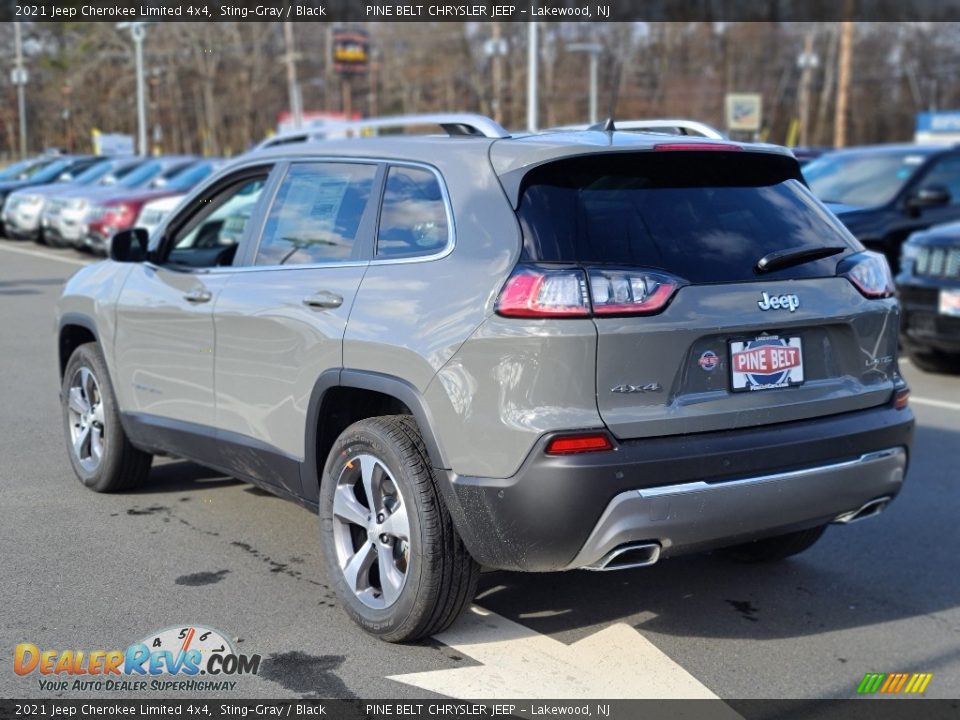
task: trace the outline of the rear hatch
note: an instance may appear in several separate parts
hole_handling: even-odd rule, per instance
[[[518,212],[524,244],[518,272],[547,277],[544,283],[520,282],[513,295],[538,287],[542,302],[526,309],[566,303],[566,314],[578,301],[575,290],[566,298],[563,283],[581,282],[582,302],[597,326],[597,406],[613,435],[625,439],[765,425],[857,410],[891,401],[895,378],[898,311],[885,262],[864,249],[804,186],[795,159],[775,153],[727,148],[680,151],[656,150],[595,154],[552,161],[528,171],[521,186]]]

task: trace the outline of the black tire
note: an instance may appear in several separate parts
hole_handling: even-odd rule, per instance
[[[721,551],[722,554],[738,562],[772,562],[782,560],[805,551],[818,541],[826,529],[826,525],[763,539],[726,548]]]
[[[96,343],[87,343],[76,348],[68,360],[61,387],[61,403],[68,454],[76,476],[85,486],[97,492],[115,492],[133,488],[148,477],[153,456],[132,446],[121,425],[115,398],[101,351]],[[74,444],[74,438],[83,434],[83,428],[89,429],[88,439],[80,442],[79,451]],[[72,391],[84,387],[78,402],[73,399]],[[100,457],[94,453],[94,438],[99,438]],[[80,412],[84,403],[90,410],[86,413]],[[95,385],[90,384],[89,377],[86,373],[92,375]]]
[[[474,597],[480,569],[459,538],[439,492],[438,482],[416,422],[408,415],[369,418],[350,425],[334,443],[324,469],[320,494],[320,518],[322,550],[329,581],[349,617],[367,632],[389,642],[413,641],[441,632],[456,620]],[[398,491],[379,502],[386,509],[376,517],[376,505],[356,488],[365,485],[355,462],[362,456],[378,461],[379,487]],[[351,552],[359,554],[367,545],[377,548],[366,574],[369,582],[364,601],[358,589],[349,586],[344,569]],[[398,496],[392,507],[406,507],[408,541],[388,537],[393,546],[376,544],[386,536],[370,530],[374,521],[393,515],[390,498]],[[367,512],[367,530],[334,516],[334,500],[339,488],[352,494],[358,509]],[[382,553],[395,567],[404,566],[402,588],[389,604],[383,581],[376,587]],[[374,602],[387,603],[382,608],[369,605]]]
[[[946,353],[928,349],[922,349],[910,347],[907,352],[910,360],[914,365],[924,372],[954,374],[960,373],[960,354]]]

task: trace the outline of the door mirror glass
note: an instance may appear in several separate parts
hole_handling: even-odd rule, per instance
[[[144,262],[148,256],[149,235],[146,229],[140,228],[134,228],[117,232],[110,243],[110,259],[117,262]]]
[[[949,191],[945,187],[937,185],[929,185],[921,188],[913,192],[909,197],[907,203],[908,207],[912,209],[918,209],[947,206],[951,201],[951,196]]]

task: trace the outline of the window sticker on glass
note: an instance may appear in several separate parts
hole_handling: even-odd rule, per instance
[[[293,166],[283,181],[265,227],[256,261],[256,265],[273,265],[323,263],[349,260],[352,256],[355,239],[370,193],[376,169],[373,165],[353,164],[320,163]]]

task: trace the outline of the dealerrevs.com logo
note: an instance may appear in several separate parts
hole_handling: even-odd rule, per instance
[[[20,676],[36,676],[41,691],[111,691],[124,692],[153,690],[158,691],[218,691],[233,690],[237,683],[235,676],[258,673],[262,656],[238,654],[232,642],[222,633],[214,629],[191,625],[168,628],[149,635],[125,650],[77,650],[42,649],[31,643],[17,644],[14,655],[14,672]]]

